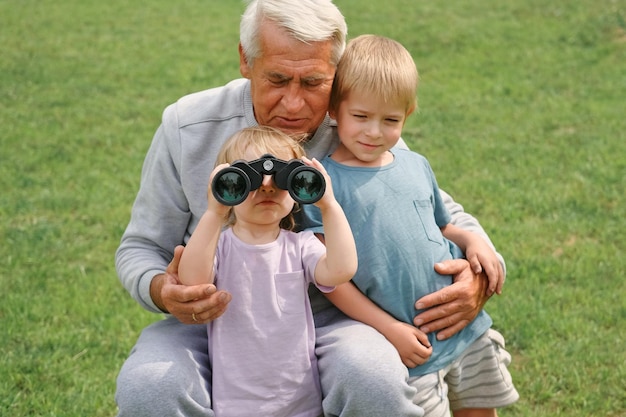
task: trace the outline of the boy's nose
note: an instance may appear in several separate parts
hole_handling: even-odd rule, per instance
[[[371,137],[379,137],[381,133],[380,134],[381,131],[379,123],[375,121],[372,121],[372,122],[368,124],[367,134]]]

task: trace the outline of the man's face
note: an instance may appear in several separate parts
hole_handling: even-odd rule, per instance
[[[275,127],[287,133],[314,133],[324,119],[327,110],[335,69],[331,62],[332,45],[331,41],[318,42],[307,44],[298,41],[271,22],[266,22],[261,25],[260,36],[261,54],[250,66],[243,56],[240,47],[240,70],[242,75],[251,80],[251,93],[255,116],[259,124]]]

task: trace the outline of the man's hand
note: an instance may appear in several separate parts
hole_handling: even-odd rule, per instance
[[[447,339],[461,330],[475,318],[490,297],[486,293],[488,281],[484,273],[478,274],[473,273],[467,261],[462,259],[455,259],[436,264],[435,269],[439,274],[455,276],[453,284],[434,293],[425,296],[416,301],[415,307],[419,310],[428,309],[415,317],[414,324],[421,330],[426,333],[437,331],[437,340]]]
[[[174,253],[174,257],[168,266],[165,273],[155,276],[151,282],[150,293],[153,300],[160,309],[173,315],[182,323],[189,324],[207,323],[217,318],[223,314],[232,298],[231,294],[225,291],[218,291],[214,284],[206,284],[191,286],[181,285],[178,279],[178,267],[184,248],[181,246],[177,246]]]

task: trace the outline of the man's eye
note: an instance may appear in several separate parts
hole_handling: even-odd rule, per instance
[[[272,85],[277,86],[282,86],[286,85],[288,81],[283,79],[270,79],[269,81]]]
[[[306,81],[303,83],[305,87],[311,88],[320,86],[321,85],[323,81],[321,80],[309,80],[311,81]]]

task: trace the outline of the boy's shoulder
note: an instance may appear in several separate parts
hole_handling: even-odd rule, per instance
[[[395,147],[391,149],[392,153],[398,158],[409,160],[427,161],[427,158],[423,155],[419,153],[409,149],[401,147]]]

